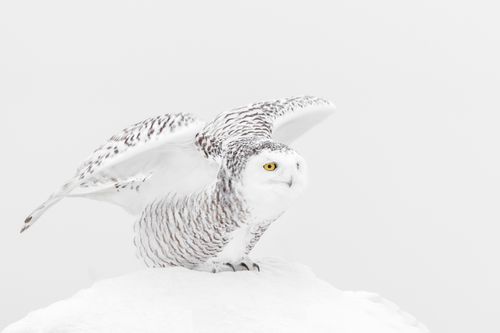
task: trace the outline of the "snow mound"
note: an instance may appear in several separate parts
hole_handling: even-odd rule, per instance
[[[182,268],[150,269],[98,282],[90,288],[79,292],[72,297],[31,313],[21,320],[7,327],[2,333],[85,332],[170,332],[280,332],[391,333],[396,332],[421,333],[429,331],[411,316],[402,311],[394,304],[372,293],[362,292],[342,292],[316,277],[307,267],[274,259],[259,260],[261,272],[225,272],[216,274],[189,270]]]

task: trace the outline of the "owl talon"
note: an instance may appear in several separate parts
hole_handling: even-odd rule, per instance
[[[246,263],[242,262],[241,264],[240,262],[240,266],[242,266],[248,271],[250,271],[250,269]]]
[[[233,264],[229,263],[225,263],[225,265],[230,267],[233,271],[234,272],[236,272],[236,270]]]
[[[253,266],[252,264],[253,268],[258,269],[256,270],[260,272],[260,266],[258,264],[254,263],[253,262]]]

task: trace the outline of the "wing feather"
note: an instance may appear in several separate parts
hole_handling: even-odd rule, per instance
[[[77,178],[82,181],[92,177],[92,175],[101,171],[120,164],[129,159],[139,156],[144,152],[149,153],[153,151],[161,152],[161,150],[170,149],[176,146],[191,149],[195,135],[204,126],[204,122],[201,121],[188,114],[179,113],[175,114],[169,114],[147,119],[141,122],[135,124],[123,130],[118,134],[114,135],[92,153],[82,164],[77,170]]]
[[[144,205],[156,197],[169,192],[190,193],[207,185],[215,180],[224,146],[235,138],[250,137],[272,139],[284,143],[289,143],[323,120],[333,112],[335,106],[330,101],[312,96],[303,96],[257,103],[220,113],[213,121],[206,125],[189,114],[177,113],[150,118],[129,127],[116,134],[94,151],[84,163],[78,168],[75,176],[26,218],[22,231],[26,230],[50,207],[66,196],[79,196],[112,202],[121,206],[131,213],[138,213]]]
[[[333,113],[335,107],[333,103],[325,99],[312,96],[295,97],[251,104],[219,114],[213,121],[206,125],[196,138],[196,143],[208,158],[218,159],[223,153],[224,145],[235,138],[250,137],[273,139],[282,143],[288,144]]]
[[[22,231],[26,230],[50,207],[65,197],[83,197],[110,202],[121,206],[130,213],[136,214],[150,201],[156,197],[172,191],[180,193],[196,190],[214,181],[218,166],[204,157],[195,145],[195,136],[203,127],[205,123],[188,114],[180,113],[176,114],[167,114],[136,123],[113,136],[91,154],[78,168],[75,176],[26,218]]]

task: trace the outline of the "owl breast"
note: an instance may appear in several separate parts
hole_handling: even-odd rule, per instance
[[[148,205],[136,223],[134,243],[137,249],[138,256],[150,267],[181,266],[195,269],[206,263],[216,263],[235,262],[246,257],[272,222],[278,218],[282,211],[269,214],[268,209],[256,210],[251,208],[242,192],[231,187],[229,182],[218,181],[214,186],[188,196],[180,196],[169,195]],[[264,208],[268,208],[271,204],[267,202]]]
[[[169,195],[149,204],[144,210],[135,225],[135,232],[134,243],[136,247],[138,256],[150,267],[180,266],[191,268],[213,260],[230,245],[231,253],[241,252],[244,245],[238,248],[237,244],[248,243],[248,235],[252,235],[251,231],[246,233],[242,231],[237,234],[239,241],[233,241],[236,232],[246,225],[248,214],[240,197],[232,191],[225,191],[225,187],[217,183],[214,188],[209,188],[198,193],[183,197]]]

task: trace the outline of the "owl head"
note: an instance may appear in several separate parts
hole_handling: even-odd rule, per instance
[[[253,140],[247,138],[232,145],[226,152],[225,165],[237,185],[238,189],[254,214],[265,216],[282,213],[305,188],[307,168],[305,161],[298,153],[286,145],[269,140]]]

